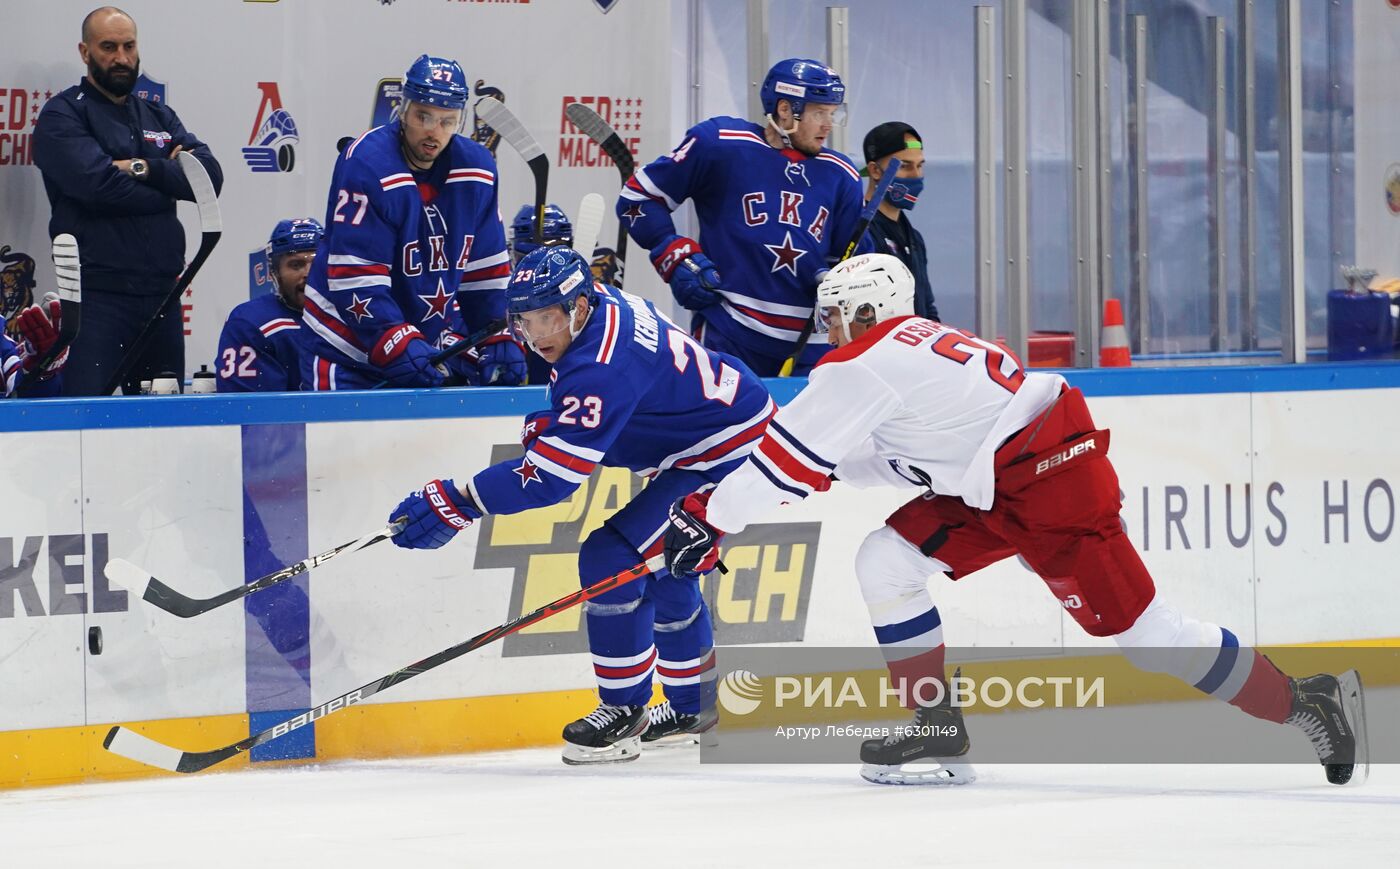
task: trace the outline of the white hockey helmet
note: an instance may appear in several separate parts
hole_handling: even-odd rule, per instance
[[[817,289],[816,297],[817,313],[822,331],[829,331],[834,327],[841,329],[847,340],[851,340],[848,324],[854,321],[859,311],[868,304],[874,313],[873,325],[893,317],[912,315],[914,310],[915,279],[902,261],[890,254],[872,253],[853,257],[838,264],[829,271]],[[832,323],[827,314],[827,308],[837,308],[840,322]]]

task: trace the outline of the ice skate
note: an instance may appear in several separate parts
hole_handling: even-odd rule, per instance
[[[562,758],[566,764],[579,765],[635,761],[640,754],[640,737],[648,730],[649,720],[647,706],[615,706],[603,703],[592,713],[567,725],[562,732],[565,743]]]
[[[674,709],[668,699],[648,709],[649,727],[641,739],[643,747],[648,750],[693,745],[712,746],[716,744],[715,729],[718,718],[717,708],[713,705],[695,714],[681,713]]]
[[[1369,774],[1369,753],[1366,734],[1364,699],[1359,675],[1354,669],[1337,676],[1323,674],[1292,680],[1293,700],[1292,710],[1285,723],[1295,725],[1307,735],[1324,767],[1328,781],[1335,785],[1362,784]]]
[[[911,724],[896,728],[891,737],[864,741],[859,754],[862,762],[861,776],[868,781],[879,784],[922,785],[956,785],[970,783],[976,779],[976,771],[970,764],[952,760],[964,757],[971,746],[960,708],[952,705],[950,696],[946,695],[938,706],[916,708]]]

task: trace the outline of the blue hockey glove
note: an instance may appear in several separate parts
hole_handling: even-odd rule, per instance
[[[718,304],[721,298],[718,291],[722,285],[720,274],[712,261],[702,253],[697,253],[683,260],[673,274],[670,284],[673,295],[678,303],[688,310],[698,311]]]
[[[666,568],[675,578],[694,578],[715,568],[719,559],[718,543],[725,534],[706,522],[706,512],[710,491],[688,495],[674,502],[669,511],[669,521],[663,536],[663,543]]]
[[[406,528],[392,538],[396,546],[409,549],[436,549],[450,541],[457,532],[468,527],[483,514],[468,495],[462,494],[451,479],[431,480],[421,491],[410,494],[391,512],[389,522],[394,522],[401,518],[407,518]]]
[[[479,384],[489,386],[515,386],[525,382],[528,373],[524,347],[504,331],[485,340],[478,348],[479,358]]]
[[[375,342],[369,358],[371,364],[381,369],[384,376],[394,387],[434,387],[442,385],[444,380],[443,372],[431,364],[432,347],[417,328],[410,324],[404,323],[386,330]]]

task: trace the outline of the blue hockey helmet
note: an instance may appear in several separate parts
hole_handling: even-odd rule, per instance
[[[299,251],[315,250],[324,235],[324,230],[321,224],[313,218],[305,218],[284,219],[278,222],[271,234],[265,249],[269,267],[273,267],[275,258],[282,255]]]
[[[534,240],[535,207],[527,203],[517,212],[510,226],[509,235],[512,260],[517,261],[526,254],[542,246]],[[568,216],[556,205],[552,203],[545,206],[543,218],[543,239],[546,246],[560,245],[573,246],[573,228]]]
[[[776,113],[779,100],[784,99],[789,101],[795,116],[800,117],[807,102],[822,104],[840,105],[844,103],[846,88],[840,76],[827,65],[817,60],[797,58],[790,58],[778,62],[769,70],[761,88],[760,97],[763,110],[768,116]]]
[[[464,110],[468,99],[468,89],[464,72],[456,61],[431,56],[424,54],[414,61],[403,77],[403,100],[454,110]]]
[[[592,272],[588,262],[571,248],[542,246],[527,253],[516,266],[506,290],[506,302],[511,331],[521,341],[538,353],[537,341],[548,337],[563,329],[563,324],[537,335],[524,315],[558,305],[562,309],[571,338],[577,335],[584,323],[575,323],[574,314],[579,298],[588,298],[591,304],[595,299]]]

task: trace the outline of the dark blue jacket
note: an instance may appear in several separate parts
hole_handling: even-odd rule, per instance
[[[71,232],[78,240],[85,288],[154,295],[167,293],[185,263],[185,232],[176,215],[176,200],[194,201],[191,189],[178,162],[167,159],[176,144],[195,155],[207,170],[217,192],[222,186],[222,170],[206,145],[185,130],[175,112],[167,106],[130,95],[122,105],[115,104],[84,78],[78,86],[69,88],[44,104],[34,131],[34,159],[42,173],[51,208],[50,236]],[[116,169],[112,161],[140,157],[148,160],[151,175],[140,181]]]
[[[896,222],[877,211],[870,226],[870,232],[874,240],[876,252],[892,254],[899,259],[910,269],[915,281],[915,312],[918,316],[940,321],[928,273],[928,260],[924,241],[920,233],[913,226],[906,214],[901,213]]]

